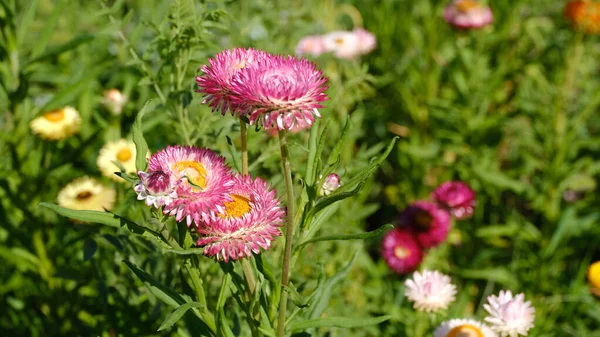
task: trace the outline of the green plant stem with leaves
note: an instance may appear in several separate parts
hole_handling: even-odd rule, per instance
[[[294,202],[295,202],[289,152],[285,131],[279,131],[280,149],[287,195],[287,219],[285,239],[285,243],[282,272],[282,279],[281,283],[282,287],[287,287],[289,283],[289,276],[292,242],[294,231]],[[277,329],[277,336],[282,337],[284,334],[287,304],[288,297],[288,293],[282,290],[280,299],[278,320]]]

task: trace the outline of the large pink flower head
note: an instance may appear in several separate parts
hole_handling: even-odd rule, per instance
[[[399,221],[400,225],[415,232],[415,237],[423,248],[428,248],[436,246],[446,240],[450,226],[450,214],[444,209],[433,203],[426,201],[417,201],[410,205],[400,214]]]
[[[238,72],[232,81],[234,104],[238,105],[243,113],[249,115],[250,124],[258,123],[266,129],[274,128],[281,130],[306,129],[312,126],[315,117],[321,117],[317,109],[324,107],[320,104],[329,98],[324,92],[326,79],[313,63],[305,59],[300,59],[295,57],[278,55],[259,60],[255,66],[245,68]]]
[[[475,0],[454,0],[444,8],[444,19],[450,24],[460,29],[475,29],[483,27],[493,22],[493,13],[489,6],[485,6]]]
[[[414,271],[422,261],[424,254],[415,237],[412,233],[404,229],[396,228],[385,235],[382,244],[382,255],[388,266],[395,272],[401,274],[405,274]]]
[[[449,210],[456,219],[461,220],[471,217],[474,211],[475,202],[475,192],[466,183],[459,181],[448,181],[436,188],[432,194],[432,198],[439,204]]]
[[[232,201],[226,202],[223,212],[212,212],[205,217],[204,221],[198,228],[198,232],[201,236],[197,241],[197,245],[204,246],[204,254],[208,256],[215,256],[217,260],[228,261],[250,256],[254,253],[260,253],[260,248],[269,249],[275,236],[279,236],[280,232],[278,228],[283,222],[284,212],[276,195],[276,190],[270,190],[269,184],[259,178],[253,179],[248,175],[235,177],[235,185],[229,190]]]
[[[209,64],[201,66],[202,75],[195,78],[199,88],[198,92],[206,94],[203,104],[208,103],[213,109],[213,111],[219,110],[224,116],[228,109],[233,116],[238,113],[236,105],[232,103],[232,91],[231,82],[236,73],[245,68],[253,66],[259,60],[268,57],[267,53],[263,51],[250,48],[235,48],[223,51],[215,55],[214,59],[209,58]]]
[[[169,175],[175,180],[180,181],[177,186],[177,197],[169,204],[165,206],[164,213],[176,216],[176,221],[181,221],[185,218],[189,227],[194,222],[198,225],[206,213],[225,210],[224,203],[232,200],[229,194],[231,187],[234,183],[233,175],[225,164],[223,158],[209,149],[189,146],[169,146],[150,157],[149,171],[161,171]]]
[[[148,172],[140,171],[138,173],[140,180],[134,188],[135,191],[138,195],[137,200],[146,200],[145,202],[148,207],[152,205],[156,208],[167,205],[169,205],[178,197],[176,189],[180,181],[176,179],[174,175],[168,174],[161,171]]]

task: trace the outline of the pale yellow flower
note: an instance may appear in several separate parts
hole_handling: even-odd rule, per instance
[[[113,208],[116,196],[116,193],[114,189],[104,186],[94,179],[87,177],[81,177],[69,183],[59,192],[57,197],[58,205],[67,208],[75,210],[98,210],[96,211],[110,210]]]
[[[63,108],[49,111],[31,121],[30,124],[33,133],[38,134],[41,138],[51,140],[62,140],[80,131],[81,123],[81,118],[77,110],[68,106]]]
[[[104,97],[102,101],[105,106],[115,115],[121,114],[123,106],[126,104],[128,98],[122,93],[117,89],[110,89],[104,92]]]
[[[114,172],[119,172],[120,168],[113,162],[118,162],[125,170],[126,174],[136,173],[136,167],[135,163],[136,157],[136,151],[135,144],[131,141],[124,139],[120,139],[120,140],[109,142],[101,149],[97,160],[97,164],[100,170],[103,175],[112,179],[113,180],[121,182],[127,182],[123,179],[114,174]]]

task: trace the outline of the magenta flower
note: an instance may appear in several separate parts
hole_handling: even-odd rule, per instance
[[[395,272],[401,274],[405,274],[414,271],[422,261],[424,253],[412,232],[400,228],[396,228],[385,235],[382,244],[382,255],[388,266]]]
[[[327,100],[328,96],[324,92],[326,79],[314,64],[305,59],[300,59],[290,56],[274,56],[257,61],[256,66],[247,67],[238,72],[232,81],[234,104],[240,107],[241,113],[249,115],[250,124],[257,123],[267,129],[275,128],[279,130],[305,129],[311,127],[314,121],[314,116],[320,117],[317,109],[323,107],[320,103]]]
[[[229,261],[252,256],[252,252],[259,254],[261,248],[268,250],[275,236],[281,235],[278,227],[283,224],[284,212],[279,203],[275,190],[271,190],[268,184],[260,178],[253,179],[249,176],[236,176],[234,185],[229,192],[232,201],[226,202],[223,212],[211,212],[198,227],[198,233],[202,235],[197,241],[198,246],[204,246],[204,254],[208,256],[215,256],[217,260]]]
[[[216,211],[225,211],[224,203],[232,200],[230,196],[230,190],[234,183],[233,175],[225,164],[223,157],[219,156],[209,149],[189,146],[170,146],[153,155],[150,159],[149,166],[149,171],[162,171],[173,179],[179,182],[176,189],[177,197],[169,204],[165,206],[164,213],[175,216],[177,221],[181,221],[185,218],[189,227],[194,221],[198,226],[205,214]]]
[[[475,193],[466,183],[459,181],[449,181],[442,184],[433,191],[432,198],[440,205],[448,209],[456,219],[460,220],[468,218],[473,215],[475,203]]]
[[[242,69],[252,66],[262,59],[269,57],[267,53],[260,50],[240,48],[235,48],[223,51],[215,55],[214,59],[208,58],[209,65],[204,65],[200,68],[204,74],[195,78],[199,88],[198,92],[205,94],[205,98],[202,103],[204,104],[208,103],[213,109],[213,111],[219,110],[224,116],[228,109],[233,116],[238,113],[236,105],[232,103],[232,91],[231,82],[233,77]]]
[[[146,200],[145,202],[148,207],[152,205],[156,208],[167,205],[169,205],[178,197],[176,190],[179,181],[175,179],[173,175],[166,174],[162,171],[146,172],[138,171],[138,173],[140,180],[134,188],[135,191],[138,195],[137,200]]]
[[[489,6],[485,6],[475,0],[454,0],[444,8],[444,19],[453,26],[460,29],[477,29],[486,26],[493,22],[493,13]]]
[[[417,240],[423,248],[429,248],[434,247],[446,240],[450,226],[450,214],[444,209],[433,203],[426,201],[417,201],[407,207],[400,215],[399,220],[399,224],[405,228],[414,232]]]
[[[312,55],[313,57],[317,57],[326,52],[327,52],[327,48],[324,40],[322,36],[318,35],[314,35],[312,36],[307,36],[303,38],[299,41],[295,51],[296,54],[300,56],[308,54]]]

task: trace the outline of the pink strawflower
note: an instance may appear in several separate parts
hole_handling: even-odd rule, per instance
[[[233,175],[225,164],[223,158],[209,149],[189,146],[169,146],[150,157],[149,171],[162,171],[173,179],[179,182],[176,189],[177,197],[170,204],[165,205],[164,213],[175,216],[177,221],[181,221],[185,218],[189,227],[194,222],[198,225],[205,214],[216,211],[225,211],[224,202],[231,201],[230,190],[234,183]]]
[[[323,36],[323,38],[327,51],[333,52],[336,57],[346,59],[352,59],[362,55],[370,53],[376,46],[376,39],[373,34],[361,28],[357,28],[352,31],[334,31]]]
[[[433,203],[426,201],[417,201],[407,207],[400,215],[399,220],[399,224],[405,228],[414,231],[417,240],[423,248],[428,248],[436,246],[446,240],[450,226],[450,214],[444,209]]]
[[[296,54],[300,56],[308,54],[312,55],[313,57],[317,57],[326,52],[327,52],[327,48],[324,40],[322,36],[318,35],[313,35],[311,36],[307,36],[303,38],[299,41],[295,51]]]
[[[231,202],[225,202],[223,213],[211,212],[198,227],[198,233],[202,235],[197,241],[198,246],[204,246],[204,254],[208,256],[215,256],[217,260],[229,261],[252,256],[252,252],[259,254],[261,248],[268,250],[275,236],[279,236],[280,232],[278,228],[283,222],[284,212],[274,190],[270,190],[270,186],[260,178],[252,179],[249,175],[236,177],[234,186],[230,190]]]
[[[488,304],[484,304],[484,308],[488,312],[490,316],[486,317],[485,321],[490,324],[491,329],[499,333],[501,337],[509,336],[516,337],[520,335],[527,336],[529,330],[534,326],[535,314],[535,310],[531,305],[530,301],[525,302],[523,292],[513,297],[512,292],[501,290],[498,296],[494,295],[488,296]]]
[[[233,79],[232,84],[234,95],[234,104],[238,105],[244,114],[249,114],[250,125],[257,123],[267,129],[275,128],[281,130],[305,129],[311,127],[314,121],[314,116],[320,117],[317,109],[324,107],[320,104],[329,98],[324,92],[326,79],[314,64],[305,59],[280,55],[259,60],[256,66],[244,68]]]
[[[325,179],[322,184],[320,191],[320,195],[326,196],[327,195],[331,194],[331,193],[339,188],[341,184],[340,183],[340,178],[337,174],[333,173],[330,173]]]
[[[489,6],[485,6],[475,0],[454,0],[444,8],[444,19],[450,24],[460,29],[475,29],[483,27],[493,22],[493,13]]]
[[[449,210],[456,219],[460,220],[468,218],[473,215],[475,203],[475,192],[466,183],[459,181],[448,181],[436,188],[432,194],[432,198],[439,204]]]
[[[213,111],[219,110],[224,116],[228,109],[233,116],[238,114],[236,105],[232,103],[232,90],[231,83],[232,79],[240,70],[254,65],[261,59],[269,57],[267,53],[263,51],[250,48],[235,48],[233,49],[225,50],[215,55],[214,59],[208,58],[209,65],[203,65],[201,68],[203,75],[196,77],[196,81],[199,87],[198,92],[205,94],[205,98],[202,103],[204,104],[208,103],[213,109]]]
[[[148,172],[138,171],[138,173],[140,180],[134,188],[135,191],[138,195],[137,200],[146,200],[145,202],[148,207],[153,205],[156,209],[162,206],[169,205],[178,197],[176,189],[180,181],[176,179],[174,175],[167,174],[162,171],[154,171]]]
[[[401,274],[405,274],[415,270],[422,261],[423,257],[423,252],[414,235],[410,231],[398,228],[387,233],[384,238],[382,244],[382,255],[388,266],[395,272]]]
[[[358,42],[359,48],[358,48],[361,54],[368,54],[376,48],[376,38],[374,34],[364,29],[360,28],[356,28],[352,31],[358,38]]]
[[[450,303],[454,301],[457,290],[455,285],[452,284],[450,277],[437,271],[423,270],[423,273],[415,272],[412,279],[405,280],[405,295],[410,301],[414,302],[413,307],[418,310],[426,312],[436,312],[442,309],[447,309]]]

